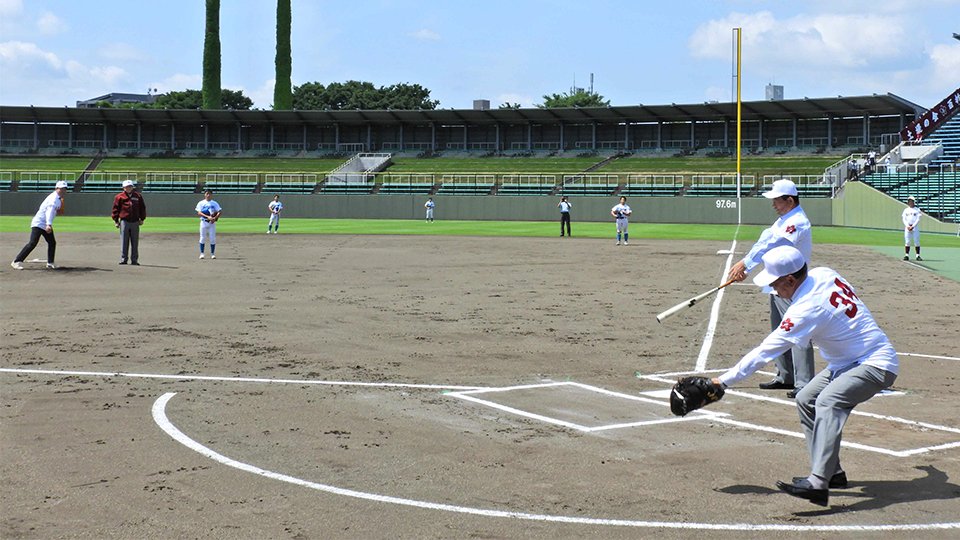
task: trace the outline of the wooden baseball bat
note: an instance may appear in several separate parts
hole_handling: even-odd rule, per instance
[[[715,288],[696,296],[682,302],[672,307],[657,315],[656,319],[659,323],[685,309],[693,306],[698,302],[737,281],[732,279]]]

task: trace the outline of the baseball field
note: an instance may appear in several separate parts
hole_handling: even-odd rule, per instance
[[[768,301],[754,286],[736,285],[658,325],[655,314],[720,282],[728,265],[750,247],[759,230],[716,227],[655,233],[656,227],[636,223],[629,246],[615,247],[610,224],[574,224],[575,238],[553,237],[556,224],[517,224],[513,235],[452,224],[409,222],[410,234],[388,234],[375,222],[323,223],[326,234],[285,221],[279,235],[263,235],[264,221],[222,221],[216,260],[198,260],[195,229],[151,219],[143,229],[140,267],[117,266],[119,240],[112,227],[67,217],[57,221],[57,271],[29,261],[24,270],[0,269],[0,315],[4,331],[0,360],[0,538],[686,538],[705,535],[723,538],[955,538],[960,529],[960,430],[954,393],[960,386],[960,282],[945,275],[957,259],[957,238],[942,237],[924,245],[924,263],[902,262],[896,249],[898,234],[819,229],[814,252],[815,264],[833,267],[850,281],[901,354],[901,373],[892,390],[858,407],[845,428],[841,458],[851,486],[832,491],[828,509],[779,493],[774,482],[809,473],[809,461],[795,408],[784,392],[757,389],[770,373],[756,375],[729,391],[723,400],[682,419],[670,415],[665,391],[681,373],[723,371],[753,347],[769,332]],[[20,216],[0,219],[0,240],[9,261],[28,236]],[[31,259],[46,254],[42,240]]]

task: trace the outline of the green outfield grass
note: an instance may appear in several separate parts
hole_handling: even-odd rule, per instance
[[[83,171],[90,161],[90,158],[70,157],[20,157],[0,156],[0,171]]]
[[[284,218],[282,228],[284,234],[351,234],[396,235],[552,237],[557,235],[557,222],[479,221],[439,221],[429,224],[420,220],[364,219],[310,219]],[[736,225],[690,224],[656,224],[632,223],[631,235],[635,238],[697,240],[732,240],[737,229]],[[835,227],[814,227],[814,242],[819,243],[896,247],[902,245],[902,232]],[[86,233],[115,232],[114,225],[108,217],[76,216],[63,216],[56,219],[55,227],[58,232],[81,232]],[[196,233],[197,219],[187,217],[155,217],[148,220],[144,230],[151,233]],[[228,218],[218,223],[218,233],[261,234],[265,229],[265,218]],[[612,224],[599,222],[579,222],[574,224],[574,231],[577,237],[590,238],[611,238]],[[0,232],[28,232],[31,216],[0,216]],[[923,247],[960,247],[960,238],[949,235],[924,234]],[[765,226],[741,226],[737,239],[747,241],[755,240]]]

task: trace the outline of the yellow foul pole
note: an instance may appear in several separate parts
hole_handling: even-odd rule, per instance
[[[740,217],[741,215],[741,153],[742,149],[741,100],[741,40],[742,28],[735,28],[737,37],[736,48],[736,92],[737,114],[737,162],[736,166],[737,188],[737,193],[738,225],[741,221]]]

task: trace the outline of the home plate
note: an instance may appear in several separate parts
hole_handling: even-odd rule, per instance
[[[665,399],[669,399],[672,389],[665,389],[663,390],[657,390],[653,391],[639,392],[640,395],[642,395],[654,398]]]

